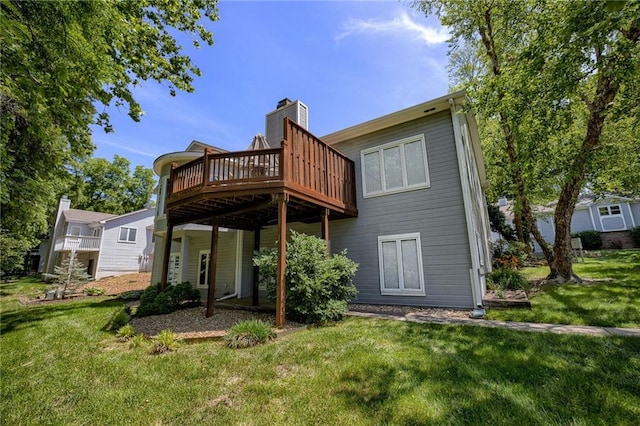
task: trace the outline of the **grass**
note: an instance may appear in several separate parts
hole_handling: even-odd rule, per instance
[[[576,262],[573,269],[580,277],[597,281],[580,284],[550,285],[543,286],[542,291],[530,297],[532,306],[531,310],[515,309],[491,309],[488,313],[488,319],[533,322],[635,328],[640,328],[640,250],[612,250],[603,252],[600,258],[585,258],[585,262]],[[523,268],[522,271],[527,279],[532,280],[545,278],[549,268],[545,267]]]
[[[227,349],[222,341],[184,344],[173,352],[152,356],[148,341],[131,350],[129,344],[116,342],[115,334],[102,330],[118,302],[104,299],[28,306],[3,302],[18,296],[21,286],[3,287],[1,326],[1,424],[31,425],[52,424],[217,424],[278,425],[471,424],[640,424],[640,339],[616,337],[603,338],[532,333],[475,327],[430,325],[352,318],[331,327],[314,328],[288,335],[262,346],[239,350]]]

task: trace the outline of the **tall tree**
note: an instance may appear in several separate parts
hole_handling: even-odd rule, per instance
[[[68,1],[0,0],[0,33],[2,49],[2,64],[0,71],[0,198],[2,214],[2,237],[17,242],[35,244],[39,235],[46,232],[48,220],[55,208],[61,185],[68,179],[66,168],[73,160],[88,158],[93,150],[89,126],[94,123],[102,125],[107,131],[111,130],[107,108],[111,106],[125,106],[133,120],[139,121],[142,109],[133,97],[132,88],[142,80],[153,80],[167,84],[171,95],[177,90],[193,91],[192,80],[201,72],[183,52],[174,34],[181,32],[191,34],[193,43],[198,48],[200,41],[212,45],[212,34],[202,25],[203,20],[217,20],[216,0],[161,0],[115,1],[101,0]]]
[[[130,162],[126,158],[115,155],[112,163],[103,158],[92,158],[83,162],[73,171],[74,181],[69,191],[74,198],[74,206],[79,209],[116,214],[122,214],[144,208],[149,202],[151,198],[155,181],[152,170],[138,165],[131,175]]]
[[[549,278],[560,281],[579,279],[572,271],[570,251],[570,222],[580,190],[587,186],[587,178],[596,181],[596,176],[604,176],[597,166],[597,160],[604,145],[606,125],[634,115],[637,124],[640,72],[638,39],[640,35],[640,2],[593,2],[575,1],[557,2],[544,0],[519,2],[496,0],[482,0],[471,2],[460,0],[432,0],[416,3],[425,13],[434,13],[452,30],[451,51],[472,48],[484,67],[470,87],[484,122],[496,122],[501,137],[491,142],[493,154],[508,166],[505,178],[511,182],[517,206],[515,217],[517,221],[520,210],[530,224],[535,224],[530,201],[547,193],[554,194],[557,200],[554,216],[556,236],[553,247],[548,246],[534,225],[530,230],[542,248],[550,268]],[[608,159],[623,164],[627,159],[616,157]],[[461,62],[462,55],[452,57]]]

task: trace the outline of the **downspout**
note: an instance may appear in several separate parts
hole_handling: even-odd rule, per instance
[[[478,257],[473,249],[476,245],[474,230],[472,226],[473,222],[472,214],[473,210],[470,187],[469,186],[465,152],[462,140],[462,130],[457,115],[456,107],[453,97],[449,100],[457,157],[462,190],[467,232],[469,248],[469,252],[472,267],[469,271],[473,302],[475,307],[473,315],[475,317],[483,316],[484,312],[482,308],[482,290],[478,275],[480,266]]]

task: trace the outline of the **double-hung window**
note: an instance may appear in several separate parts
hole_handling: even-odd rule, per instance
[[[133,243],[136,241],[137,228],[125,227],[121,227],[119,233],[118,242],[122,242]]]
[[[422,134],[361,151],[361,163],[364,199],[365,198],[429,187],[429,177],[425,141]]]
[[[400,235],[378,236],[378,242],[381,295],[392,295],[421,296],[425,295],[425,289],[420,240],[420,233],[413,233]]]

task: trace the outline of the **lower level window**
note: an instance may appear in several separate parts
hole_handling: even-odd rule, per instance
[[[425,295],[424,278],[423,272],[420,239],[420,233],[384,236],[378,237],[378,245],[380,272],[381,295],[415,295],[420,296]]]
[[[198,283],[198,287],[208,287],[208,278],[209,280],[208,274],[210,259],[210,250],[204,251],[199,251],[199,264]]]

